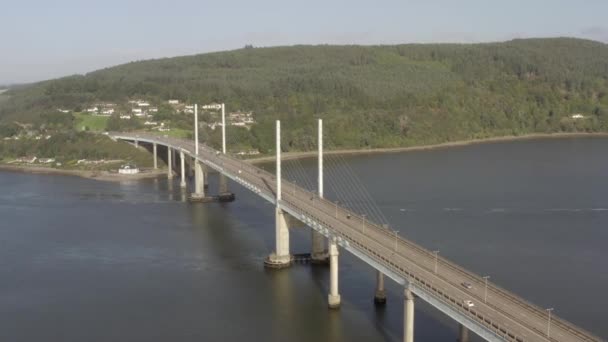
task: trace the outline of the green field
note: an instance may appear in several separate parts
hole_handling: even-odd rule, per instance
[[[160,136],[165,136],[177,138],[190,139],[192,138],[192,131],[190,130],[181,129],[177,128],[171,128],[171,130],[162,132],[154,130],[148,131],[150,133]]]
[[[85,130],[96,131],[100,132],[106,130],[106,125],[109,117],[103,116],[95,116],[90,114],[82,113],[74,113],[75,120],[74,123],[74,129],[81,131]]]

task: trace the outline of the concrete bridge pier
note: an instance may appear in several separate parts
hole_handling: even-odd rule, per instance
[[[153,159],[154,169],[157,169],[158,167],[158,163],[157,148],[157,144],[155,143],[153,143]]]
[[[265,261],[265,266],[272,268],[285,268],[290,266],[292,262],[292,257],[290,253],[289,228],[286,215],[289,215],[277,206],[275,209],[275,240],[276,250]]]
[[[180,158],[181,170],[181,174],[180,187],[182,188],[186,188],[186,184],[185,165],[185,156],[183,151],[180,151]]]
[[[219,194],[225,194],[229,193],[228,188],[227,180],[226,176],[221,173],[219,173]]]
[[[374,299],[374,303],[379,306],[386,304],[386,294],[384,284],[384,276],[381,271],[375,271],[377,272],[376,277],[377,282],[376,283],[376,289]]]
[[[321,234],[316,231],[311,229],[311,242],[312,246],[311,257],[311,262],[315,264],[327,264],[328,260],[328,255],[325,248],[325,237]]]
[[[191,195],[191,200],[201,201],[206,198],[205,190],[204,185],[205,180],[204,179],[205,175],[200,161],[195,160],[194,164],[195,170],[194,174],[195,178],[195,182],[194,191]]]
[[[168,150],[167,159],[168,175],[167,175],[169,179],[173,178],[173,174],[172,167],[173,164],[172,159],[172,150],[168,145],[167,147],[167,152]]]
[[[330,273],[330,289],[328,297],[328,302],[329,308],[333,309],[337,309],[340,307],[341,299],[339,292],[338,279],[338,258],[339,254],[337,242],[336,242],[335,238],[332,238],[329,243],[329,251]]]
[[[413,342],[414,338],[414,297],[411,291],[407,287],[404,291],[405,298],[404,303],[404,342]]]
[[[469,342],[469,332],[468,328],[461,324],[459,326],[459,337],[458,341],[461,342]]]
[[[173,169],[177,169],[178,166],[177,161],[177,154],[175,149],[171,149],[172,153],[172,158],[173,166],[172,164]]]

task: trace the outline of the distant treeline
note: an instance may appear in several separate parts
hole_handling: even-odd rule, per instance
[[[267,48],[249,48],[232,51],[137,62],[101,70],[82,76],[73,76],[34,84],[7,92],[8,97],[0,101],[0,119],[4,122],[35,122],[45,115],[58,115],[57,108],[78,110],[97,101],[124,103],[129,99],[140,98],[159,102],[174,99],[190,103],[226,102],[228,110],[253,110],[258,123],[253,129],[234,131],[233,143],[249,145],[264,152],[273,149],[273,120],[283,119],[284,145],[286,150],[307,150],[315,147],[315,118],[324,118],[329,148],[363,148],[405,146],[504,135],[516,135],[539,132],[580,131],[608,131],[608,45],[592,41],[566,38],[516,40],[508,42],[470,45],[450,44],[375,46],[302,46]],[[216,144],[220,141],[217,132],[208,131],[204,136]],[[571,118],[575,114],[581,114],[583,118]]]

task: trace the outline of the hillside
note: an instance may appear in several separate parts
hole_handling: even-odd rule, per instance
[[[249,131],[233,131],[230,138],[238,136],[239,142],[265,151],[273,149],[273,120],[282,118],[286,150],[306,150],[314,147],[315,117],[324,117],[329,148],[362,148],[406,146],[503,135],[567,131],[608,131],[608,45],[592,41],[566,38],[513,40],[508,42],[466,45],[450,44],[375,46],[303,46],[241,49],[232,51],[136,62],[96,71],[82,76],[73,76],[34,84],[5,92],[0,100],[0,121],[6,125],[12,122],[38,122],[55,114],[58,107],[78,111],[97,101],[120,103],[135,98],[161,102],[174,98],[189,103],[226,102],[228,110],[254,111],[257,124]],[[217,130],[203,133],[214,142],[218,142]]]

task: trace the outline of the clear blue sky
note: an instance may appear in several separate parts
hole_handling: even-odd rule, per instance
[[[112,0],[98,1],[76,0],[27,0],[11,1],[5,0],[0,3],[1,48],[0,53],[0,83],[27,82],[86,72],[130,61],[239,48],[247,44],[266,46],[301,44],[381,44],[423,42],[477,42],[509,40],[513,38],[567,36],[590,38],[608,43],[608,0],[367,0],[296,0],[223,0],[219,1],[172,0]]]

